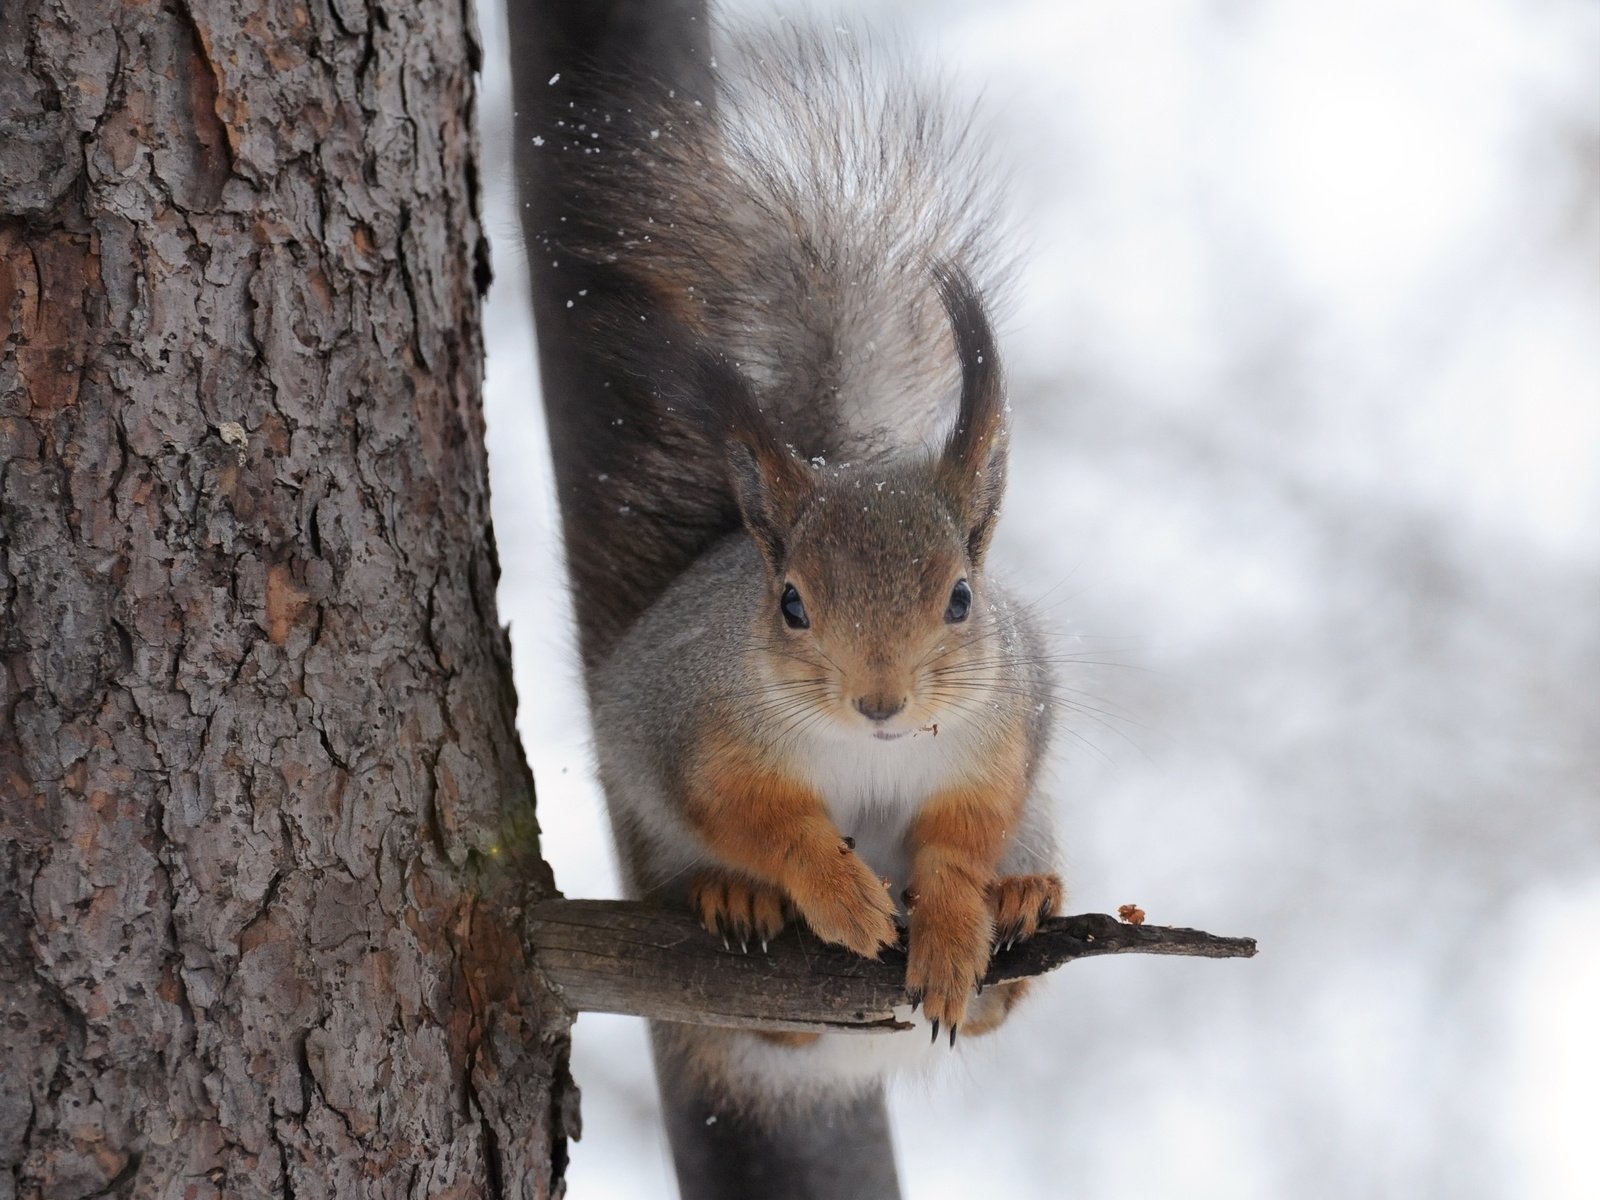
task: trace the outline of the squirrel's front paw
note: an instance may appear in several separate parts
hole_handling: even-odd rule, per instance
[[[991,884],[988,890],[988,901],[994,924],[994,944],[996,948],[1008,948],[1015,943],[1032,937],[1044,919],[1061,910],[1063,899],[1063,885],[1058,875],[1051,873],[1003,877]]]
[[[978,888],[962,888],[917,898],[912,911],[906,985],[914,1001],[920,1001],[937,1038],[941,1027],[947,1027],[953,1045],[958,1027],[964,1022],[971,997],[988,969],[993,928],[984,892]]]
[[[843,946],[864,957],[876,958],[881,949],[898,941],[898,931],[894,921],[895,907],[887,882],[875,875],[847,841],[841,841],[836,855],[829,853],[813,871],[809,871],[790,888],[791,900],[810,928],[821,940]]]
[[[741,875],[719,870],[707,870],[696,875],[690,885],[690,904],[708,931],[722,938],[724,945],[728,947],[731,937],[746,953],[751,940],[757,941],[764,952],[769,941],[783,929],[787,918],[787,901],[782,891],[775,886]]]

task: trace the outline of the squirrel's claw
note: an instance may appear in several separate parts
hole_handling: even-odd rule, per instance
[[[931,1022],[932,1034],[930,1040],[930,1044],[937,1042],[939,1035],[941,1024],[939,1020],[936,1019]]]

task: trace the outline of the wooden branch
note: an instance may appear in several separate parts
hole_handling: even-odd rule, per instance
[[[802,929],[789,928],[763,951],[759,946],[726,948],[689,913],[621,901],[549,899],[533,906],[529,928],[537,964],[571,1010],[618,1013],[678,1022],[794,1031],[877,1032],[910,1027],[911,1005],[904,987],[904,949],[890,949],[876,962],[824,944]],[[1037,976],[1073,960],[1107,954],[1140,953],[1226,958],[1254,956],[1255,939],[1221,937],[1191,929],[1126,924],[1102,913],[1050,919],[1031,940],[995,954],[985,983]]]

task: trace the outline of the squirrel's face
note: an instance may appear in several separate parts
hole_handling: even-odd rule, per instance
[[[979,558],[965,520],[940,491],[936,471],[923,467],[845,473],[817,486],[799,518],[785,533],[783,559],[769,560],[766,601],[756,618],[756,643],[777,694],[799,711],[821,714],[843,730],[888,741],[956,719],[960,709],[974,703],[984,677],[978,648],[992,633]]]

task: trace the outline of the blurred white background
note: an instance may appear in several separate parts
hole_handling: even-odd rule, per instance
[[[1060,739],[1053,770],[1074,910],[1105,911],[1137,901],[1154,921],[1259,937],[1257,960],[1101,959],[1066,967],[994,1038],[969,1044],[940,1077],[899,1082],[891,1097],[908,1197],[1256,1198],[1593,1197],[1592,1139],[1600,1113],[1600,99],[1600,6],[1590,0],[1120,0],[1006,0],[985,5],[881,0],[852,8],[852,20],[893,31],[982,99],[1015,179],[1010,196],[1027,246],[1005,329],[1017,433],[1011,489],[994,561],[1046,610],[1087,705]],[[497,282],[488,307],[490,468],[526,740],[538,781],[545,850],[567,895],[614,896],[618,888],[590,760],[558,552],[512,189],[503,15],[492,2],[479,14],[488,50],[483,116]],[[673,1196],[642,1024],[585,1015],[574,1031],[585,1128],[568,1176],[575,1200]]]

